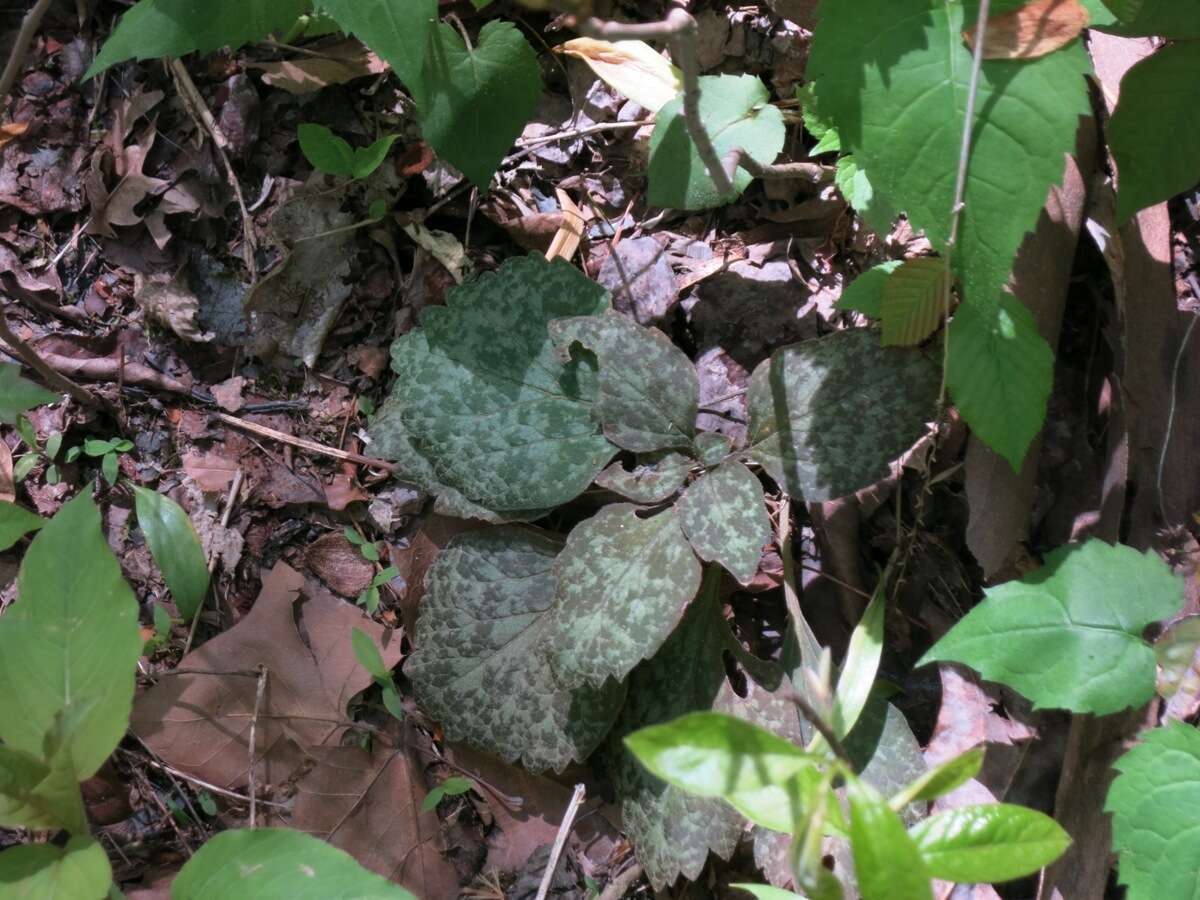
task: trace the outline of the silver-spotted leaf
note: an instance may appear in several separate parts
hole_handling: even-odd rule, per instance
[[[564,360],[570,359],[571,346],[578,344],[595,354],[599,363],[598,395],[592,410],[608,439],[622,448],[637,452],[690,447],[695,429],[699,392],[699,386],[694,367],[685,354],[658,329],[641,326],[630,318],[614,311],[599,316],[575,317],[550,323],[550,333]]]
[[[873,331],[854,329],[779,349],[753,372],[749,389],[749,440],[753,456],[789,495],[817,503],[844,496],[871,485],[887,474],[889,465],[920,439],[934,410],[939,384],[938,366],[918,349],[880,347]]]
[[[591,414],[597,388],[591,360],[563,363],[558,359],[547,330],[549,321],[575,315],[596,315],[608,308],[607,293],[565,262],[532,256],[507,261],[501,268],[449,291],[446,307],[429,307],[420,319],[422,327],[398,339],[392,347],[393,367],[399,376],[394,388],[404,429],[411,444],[430,465],[438,482],[462,494],[467,500],[496,512],[552,508],[582,493],[615,452]]]
[[[562,767],[585,758],[607,734],[624,696],[624,685],[608,681],[597,688],[564,686],[549,664],[548,656],[565,637],[549,624],[555,601],[554,561],[562,545],[534,531],[507,526],[462,533],[441,552],[428,574],[416,632],[417,649],[406,662],[404,672],[413,681],[418,701],[443,727],[448,738],[464,740],[511,761],[520,758],[532,771]]]
[[[599,486],[640,504],[654,504],[667,499],[681,487],[686,479],[692,465],[691,460],[675,452],[640,455],[634,469],[627,471],[619,460],[603,470],[596,478],[595,483]]]
[[[762,487],[758,479],[741,462],[731,461],[719,466],[703,476],[689,487],[677,505],[680,525],[696,553],[704,560],[719,563],[743,584],[748,584],[755,576],[763,547],[770,539],[772,531],[764,502]]]
[[[574,528],[554,564],[557,591],[550,628],[555,636],[550,653],[554,670],[565,685],[602,684],[607,677],[623,678],[637,664],[655,654],[677,625],[700,587],[701,567],[682,531],[673,507],[644,518],[638,506],[614,503]]]

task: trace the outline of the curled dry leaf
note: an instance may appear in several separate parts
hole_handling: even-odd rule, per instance
[[[248,67],[260,69],[264,83],[296,95],[310,94],[330,85],[345,83],[361,77],[386,72],[389,67],[377,55],[367,50],[358,40],[348,39],[316,48],[314,55],[299,56],[274,62],[254,63]]]
[[[984,59],[1034,59],[1049,54],[1074,40],[1089,24],[1089,13],[1079,0],[1033,0],[1015,10],[990,17],[987,24],[983,53]],[[974,50],[976,29],[966,29],[963,36],[970,47]]]
[[[584,60],[596,74],[613,88],[651,112],[656,112],[681,91],[681,72],[643,41],[625,41],[611,42],[586,38],[577,38],[558,46],[558,51]]]
[[[215,334],[202,330],[198,323],[199,302],[196,296],[185,283],[177,279],[164,283],[154,282],[136,274],[135,279],[135,300],[149,318],[169,328],[177,335],[186,340],[197,342],[208,342],[213,340]]]

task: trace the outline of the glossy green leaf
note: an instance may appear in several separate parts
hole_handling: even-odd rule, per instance
[[[1034,709],[1050,707],[1103,715],[1147,702],[1155,689],[1155,655],[1141,635],[1148,625],[1177,613],[1183,601],[1183,585],[1160,558],[1122,545],[1110,546],[1095,538],[1083,544],[1059,548],[1046,556],[1046,566],[1022,579],[985,590],[986,599],[953,627],[921,660],[921,664],[936,660],[959,662],[974,668],[986,679],[1007,684],[1033,701]]]
[[[536,55],[516,26],[506,21],[490,20],[481,28],[473,48],[467,48],[457,29],[448,24],[436,23],[429,39],[422,76],[424,97],[418,99],[422,133],[441,158],[454,165],[481,190],[485,190],[498,166],[524,128],[538,102],[541,91],[541,77]]]
[[[120,62],[130,59],[144,60],[160,57],[179,57],[195,51],[206,53],[228,45],[235,49],[246,43],[263,39],[273,31],[286,29],[310,7],[308,0],[157,0],[142,0],[125,13],[84,76],[89,78]]]
[[[1141,209],[1166,200],[1195,186],[1200,180],[1200,141],[1191,139],[1172,140],[1167,135],[1187,135],[1194,127],[1196,110],[1200,105],[1200,55],[1194,45],[1181,43],[1166,46],[1134,65],[1122,78],[1119,101],[1108,125],[1109,145],[1118,168],[1117,221],[1123,223]],[[1199,5],[1195,15],[1200,19]]]
[[[883,287],[880,311],[883,346],[914,346],[920,344],[936,330],[942,319],[949,287],[950,275],[943,261],[932,257],[908,259],[890,275]]]
[[[320,4],[344,31],[357,37],[389,64],[401,81],[420,104],[424,96],[423,65],[429,39],[437,18],[437,0],[321,0]]]
[[[699,114],[720,159],[737,148],[761,165],[771,165],[784,147],[785,129],[779,109],[770,104],[770,95],[760,78],[750,75],[721,75],[700,77]],[[704,209],[727,203],[743,192],[753,179],[745,169],[739,168],[733,178],[734,191],[723,197],[719,195],[690,137],[682,112],[682,97],[676,97],[659,110],[650,140],[649,182],[647,201],[652,205],[688,210]]]
[[[1109,4],[1118,14],[1121,21],[1108,26],[1103,30],[1127,36],[1159,36],[1176,39],[1191,39],[1200,38],[1200,0],[1139,0],[1109,0]],[[1126,8],[1118,9],[1117,2],[1123,3]]]
[[[539,533],[513,527],[499,527],[460,534],[443,550],[428,573],[416,633],[416,649],[405,663],[404,673],[413,681],[417,700],[442,725],[449,740],[464,740],[512,761],[520,757],[529,770],[562,769],[570,762],[583,760],[608,732],[624,698],[624,686],[610,682],[596,689],[565,687],[547,659],[564,639],[571,646],[585,635],[561,634],[551,626],[550,616],[555,604],[554,562],[561,545]]]
[[[0,895],[15,900],[56,900],[63,897],[72,900],[99,900],[108,896],[112,878],[111,867],[103,848],[88,835],[71,837],[64,848],[49,844],[25,844],[0,852]]]
[[[612,504],[573,529],[553,566],[557,587],[548,627],[555,636],[548,649],[552,666],[563,683],[572,687],[586,683],[599,687],[609,677],[621,679],[640,662],[654,654],[677,625],[700,586],[701,567],[682,532],[674,508],[643,518],[641,509],[629,504]]]
[[[606,292],[566,263],[533,256],[508,260],[497,272],[484,275],[448,292],[447,305],[427,308],[421,318],[422,327],[400,338],[392,347],[393,367],[398,375],[395,390],[406,441],[423,457],[436,479],[475,503],[498,512],[549,508],[565,503],[583,491],[615,452],[592,417],[591,406],[597,391],[594,371],[585,359],[564,365],[556,356],[547,331],[548,321],[574,315],[597,315],[609,306]],[[381,411],[371,433],[378,435],[385,412]]]
[[[922,436],[933,413],[940,381],[936,363],[918,350],[906,348],[880,348],[874,332],[856,328],[780,349],[754,370],[748,391],[749,439],[752,455],[788,494],[814,503],[842,497],[872,484],[886,475],[890,465]]]
[[[46,522],[41,517],[15,504],[5,501],[0,501],[0,551],[6,550],[13,546],[20,538],[43,527]]]
[[[160,569],[181,616],[189,621],[201,605],[208,590],[209,574],[205,554],[198,535],[187,513],[168,496],[146,488],[135,486],[134,490],[137,519],[153,557]]]
[[[898,814],[870,787],[857,778],[851,778],[846,787],[850,810],[850,836],[856,877],[863,900],[932,900],[931,874]]]
[[[355,170],[355,150],[346,140],[335,134],[326,126],[316,123],[301,123],[297,130],[300,147],[305,157],[314,168],[322,172],[336,176],[353,177]]]
[[[748,584],[755,576],[764,545],[771,539],[772,530],[765,506],[761,483],[742,463],[735,460],[723,464],[704,475],[689,487],[677,505],[680,524],[692,547],[703,560],[720,563],[742,584]]]
[[[294,900],[328,900],[332,898],[370,898],[374,900],[417,900],[407,890],[364,868],[347,853],[315,837],[291,829],[264,828],[225,830],[207,841],[182,868],[170,887],[172,900],[273,900],[284,897]]]
[[[1119,854],[1118,881],[1128,888],[1128,900],[1193,900],[1196,889],[1196,873],[1200,868],[1200,845],[1194,837],[1200,828],[1200,730],[1179,722],[1146,731],[1141,742],[1116,760],[1114,767],[1119,773],[1109,789],[1104,811],[1112,813],[1113,849]]]
[[[35,407],[58,402],[60,396],[20,377],[20,368],[14,364],[0,362],[0,423],[16,425],[20,414]],[[32,447],[34,442],[27,441]]]
[[[851,635],[844,662],[838,678],[833,704],[832,725],[839,738],[846,736],[854,726],[866,705],[875,681],[882,655],[886,609],[885,578],[881,578],[879,586]]]
[[[137,604],[101,531],[99,512],[88,494],[82,494],[65,504],[35,537],[24,556],[18,579],[18,600],[0,620],[0,738],[12,749],[40,756],[46,736],[60,716],[64,724],[61,744],[73,761],[79,781],[93,775],[125,733],[132,701],[136,663],[141,651]]]
[[[690,448],[695,429],[699,392],[698,380],[692,362],[660,330],[639,325],[630,318],[614,311],[607,311],[603,315],[563,319],[550,323],[550,334],[564,362],[569,360],[572,347],[579,345],[594,353],[599,363],[598,394],[592,413],[603,427],[605,436],[620,447],[637,452]]]
[[[1051,818],[1035,810],[1020,806],[1000,803],[948,809],[918,823],[909,831],[928,869],[936,878],[965,883],[1002,882],[1032,874],[1051,863],[1064,853],[1071,842],[1069,835]]]
[[[946,761],[925,773],[891,798],[890,803],[893,809],[900,811],[910,803],[932,800],[949,793],[976,776],[983,765],[983,751],[979,748],[975,748]]]
[[[595,483],[600,487],[618,494],[637,503],[654,504],[667,499],[683,486],[693,462],[678,452],[640,455],[633,470],[627,470],[619,460],[606,468],[596,476]]]
[[[904,263],[900,260],[893,260],[878,265],[856,277],[843,291],[836,305],[839,309],[856,311],[874,318],[880,318],[884,287],[892,274]]]
[[[376,681],[391,682],[393,676],[385,663],[376,642],[360,628],[354,627],[351,631],[351,642],[353,651],[358,662]]]

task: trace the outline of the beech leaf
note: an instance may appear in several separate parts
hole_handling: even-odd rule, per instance
[[[921,343],[935,331],[942,319],[951,277],[942,260],[930,257],[908,259],[891,274],[883,286],[879,315],[881,319],[882,342],[884,346],[913,346]]]

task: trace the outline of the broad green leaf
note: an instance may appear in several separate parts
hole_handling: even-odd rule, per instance
[[[88,828],[78,781],[75,775],[74,766],[66,753],[56,753],[48,761],[0,744],[0,826],[48,830],[66,829],[74,834],[86,834]]]
[[[696,553],[704,560],[721,564],[742,584],[748,584],[755,576],[764,545],[771,539],[772,529],[765,507],[761,483],[740,461],[729,461],[710,471],[689,487],[677,505],[680,525]]]
[[[0,501],[0,551],[6,550],[13,546],[20,538],[43,527],[46,522],[41,517],[15,504],[5,501]]]
[[[595,354],[598,361],[598,394],[592,411],[608,439],[622,448],[637,452],[689,448],[695,432],[699,387],[694,365],[659,329],[641,326],[628,317],[614,311],[607,311],[603,315],[563,319],[550,323],[550,334],[564,362],[569,361],[571,348],[578,344]]]
[[[0,362],[0,423],[16,425],[21,414],[28,410],[39,406],[58,402],[59,395],[19,377],[20,369],[17,365]]]
[[[625,687],[612,681],[596,689],[585,687],[572,690],[563,685],[548,662],[548,654],[562,650],[559,642],[580,640],[572,632],[558,633],[549,622],[555,602],[554,561],[561,545],[539,533],[512,527],[499,527],[461,534],[442,551],[428,573],[416,633],[417,648],[405,663],[404,673],[413,681],[418,702],[442,725],[449,740],[462,739],[511,761],[520,757],[529,770],[562,769],[572,761],[582,761],[604,737],[620,708]]]
[[[619,460],[606,468],[596,476],[595,482],[598,486],[638,503],[653,504],[667,499],[683,485],[693,464],[691,460],[675,452],[639,456],[635,469],[627,471]]]
[[[285,897],[289,900],[328,900],[332,898],[370,898],[374,900],[417,900],[407,890],[364,868],[347,853],[311,835],[284,828],[229,829],[208,840],[181,869],[171,886],[171,900],[274,900]]]
[[[490,20],[483,26],[473,48],[468,48],[456,28],[442,22],[435,25],[429,41],[422,76],[424,96],[418,102],[423,136],[443,159],[457,167],[477,187],[486,191],[492,176],[535,110],[541,91],[541,77],[536,55],[516,26],[500,20]]]
[[[1170,698],[1186,683],[1193,668],[1196,652],[1200,647],[1200,616],[1192,615],[1173,622],[1153,644],[1158,667],[1157,690],[1162,697]]]
[[[737,148],[762,166],[772,164],[784,146],[785,130],[780,109],[770,104],[770,95],[760,78],[750,75],[722,75],[700,77],[699,114],[720,159]],[[739,168],[733,176],[733,191],[727,196],[719,195],[690,137],[682,111],[682,96],[669,101],[659,112],[650,141],[649,183],[647,200],[651,205],[688,210],[704,209],[727,203],[743,192],[753,179],[745,169]]]
[[[1033,363],[1011,379],[1000,343],[979,340],[979,331],[997,332],[1002,296],[1018,246],[1035,226],[1050,187],[1062,180],[1065,156],[1073,151],[1081,118],[1091,114],[1085,76],[1091,68],[1080,41],[1035,60],[988,60],[983,63],[965,198],[954,261],[964,287],[963,313],[974,312],[958,329],[974,326],[975,340],[951,340],[948,379],[954,400],[973,429],[1018,468],[1042,421],[1052,373],[1043,360],[1050,355],[1043,342]],[[857,3],[825,3],[813,43],[807,74],[815,84],[816,114],[836,127],[843,145],[889,207],[906,213],[915,229],[923,230],[937,249],[948,240],[972,55],[962,38],[965,4],[925,0],[865,0]],[[968,379],[966,369],[985,368],[988,378]],[[1007,377],[1013,386],[1005,392],[995,386]],[[1036,346],[1041,339],[1023,331]]]
[[[1006,881],[1032,874],[1056,860],[1071,843],[1070,837],[1053,819],[1033,809],[1009,804],[999,803],[948,809],[918,823],[909,831],[928,869],[935,878],[964,883],[986,883]]]
[[[99,512],[87,493],[67,502],[36,536],[25,554],[18,577],[18,601],[0,617],[0,737],[10,747],[39,757],[46,736],[60,715],[64,723],[61,745],[74,761],[78,781],[93,775],[125,733],[132,701],[136,663],[142,644],[137,621],[138,606],[101,531]]]
[[[1110,786],[1104,810],[1112,814],[1113,848],[1119,855],[1119,882],[1127,887],[1129,900],[1195,900],[1196,873],[1200,866],[1200,846],[1195,837],[1200,825],[1200,731],[1179,722],[1144,732],[1142,742],[1117,759],[1113,767],[1120,773]]]
[[[843,291],[836,305],[839,309],[856,311],[874,318],[880,318],[884,288],[891,274],[904,263],[900,260],[893,260],[878,265],[856,277]]]
[[[205,554],[198,535],[187,513],[168,496],[146,488],[134,486],[137,519],[155,561],[161,571],[181,616],[189,621],[201,605],[208,590],[209,574]]]
[[[108,896],[112,878],[111,867],[103,848],[88,835],[71,837],[64,848],[49,844],[26,844],[0,852],[0,895],[17,900],[55,900],[66,897],[72,900],[99,900]]]
[[[83,77],[90,78],[117,63],[130,59],[144,60],[160,57],[179,57],[195,51],[205,53],[227,46],[235,49],[246,43],[263,39],[273,31],[286,29],[311,6],[307,0],[145,0],[141,0],[125,14]]]
[[[644,519],[639,508],[629,504],[611,504],[573,529],[552,568],[557,582],[554,607],[548,626],[553,635],[548,651],[553,669],[564,684],[572,687],[586,683],[599,687],[610,676],[620,680],[641,661],[654,655],[678,623],[700,587],[701,567],[683,534],[673,507]]]
[[[930,257],[906,260],[884,283],[880,308],[882,344],[886,346],[914,346],[921,343],[935,331],[942,319],[951,276],[942,260]]]
[[[582,493],[615,452],[591,414],[596,392],[595,374],[587,359],[564,365],[557,357],[547,331],[548,321],[569,316],[598,314],[608,307],[608,293],[566,263],[533,256],[508,260],[497,272],[487,274],[449,291],[446,306],[429,307],[420,318],[423,327],[403,336],[392,345],[393,367],[399,376],[394,390],[407,439],[428,463],[437,481],[461,493],[467,500],[497,512],[552,508]]]
[[[910,803],[933,800],[954,790],[977,775],[983,765],[983,751],[978,747],[946,761],[930,770],[892,797],[889,802],[893,809],[900,811]]]
[[[401,81],[420,104],[424,96],[423,64],[430,34],[437,18],[437,0],[320,0],[320,4],[344,31],[357,37],[389,64]]]
[[[904,348],[881,348],[873,331],[854,329],[779,349],[753,372],[748,393],[750,446],[753,456],[787,493],[810,502],[821,502],[844,496],[873,484],[888,473],[889,466],[921,437],[933,413],[940,381],[936,364],[919,350]]]
[[[1191,39],[1200,38],[1200,0],[1141,0],[1140,4],[1133,0],[1120,0],[1128,9],[1118,9],[1118,0],[1108,0],[1109,5],[1117,12],[1122,21],[1104,28],[1105,31],[1128,36],[1159,36],[1176,39]]]
[[[385,663],[375,641],[360,628],[354,627],[351,631],[351,640],[352,648],[359,665],[378,681],[391,682],[392,675]]]
[[[1200,180],[1200,141],[1193,139],[1172,139],[1168,136],[1194,134],[1195,114],[1200,104],[1200,56],[1194,44],[1181,43],[1165,46],[1131,68],[1121,80],[1120,99],[1108,125],[1109,145],[1118,169],[1117,221],[1123,223],[1141,209],[1166,200],[1195,186]],[[1195,16],[1200,19],[1199,5]]]
[[[316,123],[301,123],[297,130],[300,147],[305,157],[314,168],[322,172],[336,176],[353,177],[355,173],[355,151],[347,141],[334,133],[326,126]]]
[[[937,660],[960,662],[977,670],[984,678],[1009,685],[1033,701],[1035,709],[1050,707],[1103,715],[1147,702],[1155,689],[1155,655],[1141,635],[1148,625],[1177,613],[1183,601],[1183,585],[1158,556],[1094,539],[1083,544],[1061,547],[1047,554],[1044,567],[1022,579],[985,590],[986,597],[922,658],[920,665]]]
[[[856,877],[863,900],[932,900],[931,874],[898,814],[870,787],[857,778],[850,778],[846,788],[850,809],[850,836]]]

